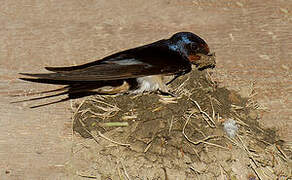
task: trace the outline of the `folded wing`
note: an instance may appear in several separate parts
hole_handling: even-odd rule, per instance
[[[177,53],[172,51],[166,46],[146,46],[148,47],[143,47],[132,49],[115,54],[98,61],[93,62],[78,66],[64,67],[46,67],[46,69],[54,72],[55,73],[34,74],[24,73],[20,73],[20,74],[37,78],[42,79],[62,81],[98,81],[111,80],[126,79],[159,74],[170,75],[184,73],[188,73],[191,69],[191,65],[189,61],[184,57]]]

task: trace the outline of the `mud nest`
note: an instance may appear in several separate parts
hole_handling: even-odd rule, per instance
[[[78,104],[73,119],[73,130],[83,137],[78,140],[86,147],[74,154],[83,158],[88,162],[86,167],[76,170],[78,176],[106,179],[183,179],[208,179],[212,178],[235,179],[275,179],[280,177],[291,178],[291,169],[289,165],[291,155],[277,135],[275,130],[269,129],[264,129],[259,126],[260,113],[263,109],[252,99],[253,89],[251,88],[248,97],[244,98],[234,91],[230,91],[213,80],[209,72],[193,70],[190,74],[181,77],[171,84],[170,89],[177,97],[164,96],[156,94],[109,96],[93,96]],[[80,148],[76,142],[75,150]]]

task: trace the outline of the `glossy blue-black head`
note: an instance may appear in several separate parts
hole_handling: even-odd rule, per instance
[[[175,34],[169,39],[171,43],[170,48],[173,50],[177,51],[187,57],[190,62],[195,65],[200,67],[204,63],[205,59],[210,59],[209,57],[213,58],[215,64],[215,55],[210,53],[209,47],[205,41],[201,38],[195,34],[190,32],[180,32]]]
[[[199,54],[198,53],[207,55],[210,53],[209,48],[206,42],[201,38],[195,34],[190,32],[181,32],[174,34],[170,39],[172,43],[182,47],[179,48],[184,48],[187,52],[186,51],[187,55],[195,54]]]

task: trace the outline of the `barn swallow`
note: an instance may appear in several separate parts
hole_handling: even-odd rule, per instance
[[[192,70],[192,64],[196,66],[198,70],[202,70],[215,67],[215,54],[211,53],[207,44],[203,39],[191,32],[180,32],[175,34],[168,39],[164,39],[145,45],[131,49],[119,52],[95,61],[81,65],[65,67],[44,67],[53,73],[34,74],[24,73],[19,74],[35,78],[19,78],[22,80],[41,83],[68,85],[63,88],[40,93],[48,93],[62,91],[61,93],[52,95],[29,99],[33,100],[51,97],[68,94],[68,98],[61,100],[62,101],[94,94],[122,94],[126,93],[133,94],[137,94],[147,92],[159,91],[166,94],[169,92],[167,86],[169,84],[178,77],[188,73]]]

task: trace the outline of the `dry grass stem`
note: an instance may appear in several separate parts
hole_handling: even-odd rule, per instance
[[[212,84],[216,84],[215,81],[214,81],[212,76],[211,76],[209,71],[206,71],[207,76],[208,74],[208,79],[210,80]]]
[[[160,106],[158,107],[153,109],[152,112],[160,111],[160,110],[164,108],[164,106]]]
[[[259,179],[260,180],[264,180],[261,176],[257,170],[257,166],[253,160],[250,160],[250,166],[252,170],[253,170]]]
[[[144,150],[143,152],[146,153],[152,145],[152,141],[153,143],[152,139],[149,144],[148,142],[148,144]]]
[[[194,100],[190,98],[190,99],[194,104],[195,102],[195,104],[199,110],[200,112],[203,116],[202,116],[207,123],[210,127],[215,128],[216,126],[216,125],[214,121],[206,112],[202,110],[198,103]],[[210,123],[211,121],[212,123],[213,124]]]
[[[99,126],[104,127],[124,127],[129,126],[129,123],[127,122],[109,122],[105,123],[98,123]]]
[[[212,98],[210,98],[210,100],[212,111],[212,118],[214,121],[215,117],[215,112],[212,100]]]
[[[232,104],[231,103],[231,107],[235,110],[241,110],[245,108],[240,106],[239,106]]]
[[[206,143],[206,141],[211,139],[219,137],[220,136],[208,136],[201,140],[197,141],[192,141],[185,133],[185,129],[190,119],[190,116],[192,116],[192,113],[187,119],[185,123],[183,128],[182,133],[187,140],[191,143],[195,145],[198,145],[202,143]],[[218,145],[214,144],[210,143],[210,145],[216,146]],[[224,148],[223,146],[222,148]]]
[[[280,152],[281,156],[280,156],[283,160],[287,162],[288,157],[287,156],[280,147],[279,145],[275,145],[277,150]]]
[[[123,179],[122,174],[119,166],[117,166],[117,169],[120,180],[124,180],[124,177]]]
[[[181,83],[178,87],[174,88],[174,92],[180,94],[181,94],[182,91],[187,81],[188,82],[190,78],[189,76],[186,80]]]
[[[170,134],[173,124],[174,116],[172,116],[169,127],[169,134]]]
[[[217,144],[204,141],[202,143],[212,146],[220,148],[227,150],[231,150],[228,148]],[[213,136],[214,139],[216,136]],[[217,135],[217,137],[218,137],[218,136]],[[209,138],[210,138],[210,137],[209,136]]]
[[[240,136],[237,134],[236,133],[236,137],[240,140],[242,149],[244,149],[249,157],[254,163],[256,166],[256,167],[260,167],[259,166],[254,158],[252,154],[247,147]]]
[[[164,104],[178,103],[177,100],[181,98],[179,97],[173,97],[169,96],[159,95],[160,98],[159,101],[160,102]]]
[[[192,149],[199,160],[201,162],[202,162],[201,158],[197,150],[192,146],[188,143],[187,145]]]
[[[80,108],[82,107],[86,100],[83,100],[79,105],[73,115],[72,118],[75,119],[77,114],[80,113]]]
[[[96,104],[94,104],[94,108],[95,107],[103,111],[104,111],[104,113],[100,113],[94,112],[92,110],[86,111],[89,112],[96,116],[103,118],[103,119],[112,117],[116,115],[120,110],[120,108],[119,108],[115,105],[110,104],[100,100],[94,99],[91,100],[93,101],[100,104],[106,105],[106,107],[100,106]]]
[[[214,101],[218,106],[222,107],[223,106],[221,102],[215,98],[213,97],[211,97],[212,101]]]
[[[234,117],[237,123],[237,124],[242,125],[247,127],[251,127],[249,125],[245,123],[240,119],[238,117]]]
[[[127,180],[131,180],[130,176],[128,175],[127,171],[123,162],[121,161],[122,166],[124,171],[125,177],[126,175]]]
[[[130,144],[120,143],[116,141],[112,140],[104,135],[99,131],[97,131],[99,136],[111,142],[112,143],[122,146],[130,147],[131,145]]]
[[[196,169],[191,165],[187,166],[196,173],[200,174],[204,173]]]
[[[118,144],[117,145],[130,147],[130,144],[120,143],[116,141],[112,140],[104,135],[99,131],[97,131],[98,135],[103,138],[109,141],[114,144]],[[83,127],[86,132],[91,135],[94,140],[98,143],[99,142],[96,135],[88,130],[82,120],[79,119],[79,121]]]
[[[224,175],[224,171],[222,165],[221,164],[219,165],[220,169],[220,178],[221,180],[225,180]]]
[[[239,143],[232,138],[228,137],[230,136],[225,135],[224,137],[230,141],[233,145],[240,147]]]
[[[128,120],[137,119],[137,115],[133,115],[129,116],[125,115],[127,116],[124,116],[123,115],[122,120],[127,121]]]
[[[95,135],[88,130],[82,120],[79,119],[79,121],[81,124],[83,128],[87,133],[91,135],[91,136],[97,144],[98,142],[99,144],[99,141],[96,136],[97,135]]]
[[[97,179],[97,176],[89,175],[82,174],[77,172],[76,175],[77,175],[83,178],[93,179]]]

